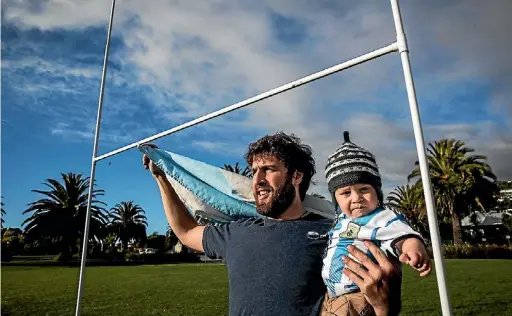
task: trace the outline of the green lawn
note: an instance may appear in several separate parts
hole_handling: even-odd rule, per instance
[[[176,265],[105,267],[89,267],[86,271],[82,315],[226,315],[227,307],[227,274],[223,265],[213,264],[182,264]],[[75,306],[78,274],[78,268],[58,267],[49,267],[5,266],[2,270],[1,289],[2,315],[73,315]],[[447,272],[453,307],[455,315],[512,315],[512,260],[447,260]],[[439,298],[434,273],[425,279],[420,279],[406,266],[403,287],[403,315],[440,315]]]

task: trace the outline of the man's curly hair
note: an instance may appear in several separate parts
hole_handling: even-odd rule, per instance
[[[273,135],[267,135],[254,142],[249,145],[248,151],[245,156],[245,160],[249,166],[252,166],[254,157],[260,155],[273,155],[282,162],[288,170],[289,175],[296,171],[303,173],[303,178],[299,188],[299,193],[301,200],[304,200],[307,191],[308,191],[312,178],[316,172],[315,165],[315,161],[312,155],[312,150],[310,146],[303,144],[300,139],[293,134],[289,135],[279,132]]]

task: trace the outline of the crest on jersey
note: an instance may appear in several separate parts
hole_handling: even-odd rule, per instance
[[[361,228],[358,224],[351,222],[347,225],[347,229],[339,235],[341,237],[353,239],[357,238],[357,236]]]

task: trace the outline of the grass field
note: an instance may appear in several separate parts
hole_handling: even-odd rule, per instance
[[[86,272],[82,315],[226,315],[228,298],[227,275],[224,265],[216,264],[181,264],[175,265],[104,267],[89,267]],[[78,268],[60,267],[49,267],[5,266],[2,270],[2,278],[1,283],[2,315],[73,315],[75,306],[78,274]],[[453,307],[455,315],[512,315],[512,260],[447,260],[447,272]],[[408,267],[404,267],[405,273],[403,287],[403,304],[402,315],[440,315],[439,299],[434,272],[427,279],[420,279]]]

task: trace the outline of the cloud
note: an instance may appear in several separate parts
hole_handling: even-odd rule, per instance
[[[260,2],[238,1],[162,1],[147,4],[139,1],[124,1],[117,4],[111,62],[117,66],[112,70],[105,102],[105,129],[113,135],[146,136],[145,125],[160,131],[389,44],[396,39],[389,3],[367,1],[351,2],[288,0]],[[411,53],[411,60],[427,142],[444,137],[457,137],[486,155],[499,177],[512,178],[507,163],[511,153],[512,115],[510,86],[512,82],[512,46],[508,33],[512,23],[506,13],[510,11],[511,1],[498,0],[487,3],[475,0],[449,2],[416,0],[402,3],[401,8]],[[361,65],[261,102],[250,107],[213,120],[183,132],[194,140],[194,145],[206,151],[219,150],[225,154],[237,154],[238,150],[227,151],[230,147],[237,148],[263,134],[280,130],[296,134],[313,147],[319,171],[315,178],[320,183],[311,190],[326,191],[323,173],[326,157],[341,143],[343,130],[350,130],[354,141],[377,153],[387,190],[404,183],[416,158],[416,151],[400,60],[396,53]],[[3,5],[3,22],[25,31],[35,29],[57,34],[65,29],[93,44],[96,50],[71,60],[95,60],[96,66],[79,66],[73,69],[71,62],[62,66],[46,57],[9,61],[5,69],[15,68],[18,64],[81,84],[64,86],[58,81],[47,85],[68,96],[78,88],[95,94],[89,97],[90,106],[82,108],[87,121],[79,121],[87,130],[76,132],[90,135],[99,87],[99,74],[109,9],[108,1],[47,1],[43,2],[11,1]],[[44,92],[43,83],[35,81],[27,85],[31,95]],[[69,111],[52,108],[64,118],[70,116]],[[60,135],[66,126],[57,124],[53,131]],[[134,122],[130,127],[119,127],[119,122]],[[111,136],[114,141],[125,142],[128,138]]]
[[[231,157],[235,156],[236,157],[240,157],[240,163],[244,163],[242,160],[246,150],[247,150],[246,146],[241,145],[237,146],[233,146],[233,143],[227,142],[221,142],[199,141],[193,141],[192,143],[194,147],[199,147],[206,151],[211,152],[222,155]]]
[[[108,13],[110,10],[110,2],[98,0],[84,1],[49,0],[39,1],[29,1],[7,0],[2,3],[3,14],[3,20],[20,24],[30,27],[35,26],[42,30],[49,30],[57,28],[81,28],[107,22],[109,17]]]
[[[3,73],[11,80],[22,84],[9,84],[3,91],[7,106],[22,108],[27,108],[45,118],[50,135],[57,136],[68,141],[89,141],[93,139],[95,126],[99,92],[99,66],[91,65],[75,67],[35,57],[27,57],[16,61],[8,60],[2,63]],[[137,92],[120,92],[121,86],[125,88],[130,85],[127,79],[118,75],[115,79],[116,83],[110,85],[104,96],[104,105],[102,113],[102,126],[101,139],[113,144],[120,144],[134,141],[139,138],[146,137],[156,132],[156,129],[143,126],[141,120],[135,119],[139,107],[129,102],[137,100]],[[138,87],[131,86],[130,90],[138,91]]]
[[[415,56],[422,54],[421,60],[430,70],[430,78],[444,81],[447,85],[457,81],[475,80],[488,86],[490,93],[490,110],[499,115],[506,113],[505,119],[512,125],[512,107],[510,101],[512,94],[509,88],[512,83],[512,46],[509,31],[512,27],[512,22],[507,13],[512,10],[512,2],[505,0],[498,0],[490,2],[484,2],[476,0],[447,2],[439,1],[426,3],[419,1],[415,1],[416,10],[411,10],[410,17],[413,34],[417,32],[424,36],[411,37],[415,47]],[[429,27],[419,30],[422,25],[429,25]]]
[[[100,130],[100,135],[99,137],[101,145],[114,146],[122,144],[132,143],[137,140],[156,133],[155,128],[141,128],[139,124],[135,124],[124,124],[118,125],[118,128],[114,131],[109,131],[105,132]],[[78,127],[74,124],[71,124],[67,122],[57,122],[54,126],[50,128],[51,135],[59,136],[66,141],[75,142],[92,141],[94,140],[95,122],[83,127]],[[133,126],[137,127],[134,130]]]

